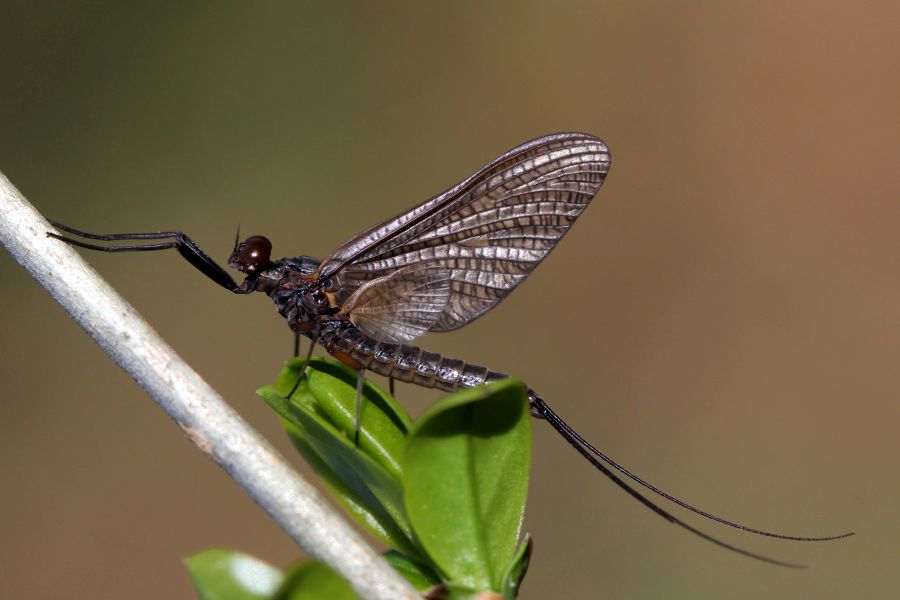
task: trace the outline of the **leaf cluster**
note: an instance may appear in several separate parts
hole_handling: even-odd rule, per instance
[[[509,379],[485,387],[463,390],[443,398],[415,422],[391,396],[367,381],[363,387],[359,433],[355,431],[356,372],[332,359],[312,359],[292,396],[286,397],[301,376],[302,360],[290,361],[274,384],[257,392],[280,417],[291,440],[339,504],[374,537],[393,548],[384,555],[390,564],[428,598],[468,599],[487,592],[494,598],[514,599],[531,555],[530,539],[519,542],[526,497],[531,454],[531,431],[526,389],[520,381]],[[188,559],[187,565],[203,600],[292,600],[318,598],[339,600],[356,598],[348,584],[322,563],[306,562],[285,573],[240,553],[211,549]],[[249,560],[261,564],[260,572],[275,573],[277,582],[261,594],[246,586],[233,565],[247,565]],[[231,585],[234,595],[213,591]]]

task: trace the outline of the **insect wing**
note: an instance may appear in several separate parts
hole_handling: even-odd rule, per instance
[[[450,271],[450,295],[443,312],[431,327],[431,331],[448,331],[461,327],[493,307],[529,274],[551,250],[585,208],[602,185],[610,165],[610,154],[602,141],[588,134],[564,133],[539,138],[511,150],[453,188],[407,212],[373,227],[338,248],[321,265],[320,276],[338,275],[342,287],[351,291],[368,281],[419,262],[442,266]]]
[[[444,311],[450,295],[450,271],[439,264],[429,263],[418,263],[394,271],[388,275],[371,280],[357,289],[342,306],[342,310],[360,330],[379,341],[397,343],[407,343],[427,332],[434,324]]]

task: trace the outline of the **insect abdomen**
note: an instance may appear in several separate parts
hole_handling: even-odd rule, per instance
[[[322,335],[322,342],[328,352],[346,362],[350,362],[379,374],[422,386],[450,391],[463,387],[473,387],[507,377],[506,375],[481,366],[469,364],[459,359],[444,357],[439,354],[425,351],[416,346],[375,341],[355,327],[349,326],[328,331]]]

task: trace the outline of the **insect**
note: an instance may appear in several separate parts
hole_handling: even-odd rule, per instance
[[[109,252],[155,251],[174,248],[199,271],[224,288],[237,294],[266,293],[293,331],[312,340],[307,359],[317,344],[359,373],[357,389],[357,432],[361,389],[365,370],[422,386],[450,391],[463,387],[473,387],[503,378],[505,374],[420,349],[410,343],[426,332],[443,332],[458,329],[486,313],[508,295],[554,248],[599,190],[610,168],[610,153],[603,141],[584,133],[562,133],[536,138],[505,153],[447,191],[352,238],[322,260],[306,256],[271,259],[272,242],[257,234],[235,243],[227,264],[246,276],[240,284],[183,232],[137,233],[97,235],[53,223],[74,238],[53,232],[47,234],[76,247]],[[847,537],[853,533],[819,537],[790,536],[756,529],[710,514],[667,493],[638,477],[589,443],[552,411],[542,397],[529,387],[528,394],[532,416],[546,421],[594,467],[659,516],[721,547],[764,561],[791,567],[804,567],[757,554],[710,536],[668,512],[628,485],[622,476],[692,512],[722,524],[769,537],[802,541],[822,541]],[[141,241],[131,245],[106,245],[83,241]]]

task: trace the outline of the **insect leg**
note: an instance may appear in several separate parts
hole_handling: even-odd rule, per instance
[[[391,397],[396,398],[395,395],[395,379],[391,376],[389,376],[389,393]]]
[[[304,361],[300,369],[300,373],[295,383],[287,395],[289,399],[294,393],[306,374],[307,367],[317,343],[317,336],[313,335],[310,346]],[[299,352],[299,334],[295,334],[295,358]]]
[[[51,221],[52,226],[75,237],[64,236],[55,232],[47,232],[47,235],[70,245],[97,251],[116,252],[154,251],[174,248],[198,270],[219,285],[233,292],[243,292],[242,288],[232,278],[227,271],[206,254],[192,239],[182,232],[95,234],[88,233]],[[156,240],[157,243],[134,244],[117,246],[86,242],[76,237],[107,242],[127,240]]]
[[[299,332],[294,332],[294,348],[293,355],[295,359],[299,356],[300,348],[301,341]]]

